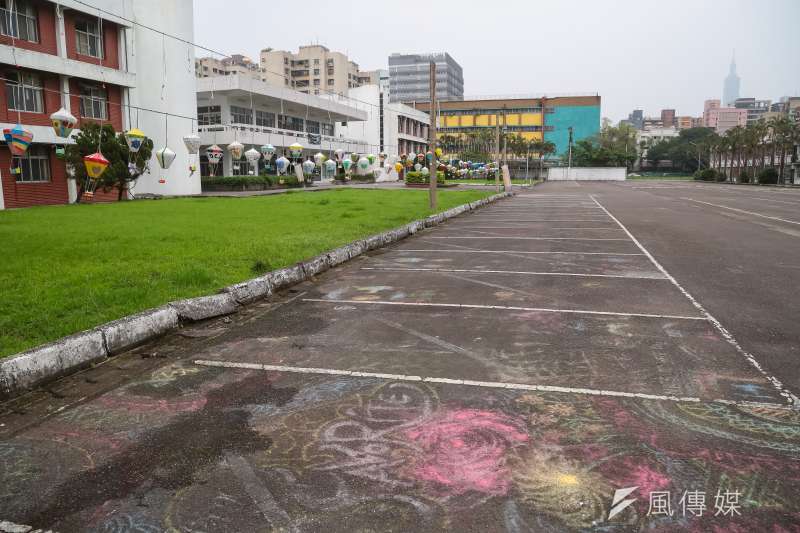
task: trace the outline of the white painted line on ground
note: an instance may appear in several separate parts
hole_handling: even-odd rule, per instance
[[[766,215],[754,212],[708,202],[706,202],[685,197],[681,197],[681,199],[689,201],[719,208],[725,209],[767,219],[788,223],[796,225],[800,225],[800,221],[794,221],[771,216]]]
[[[412,375],[355,371],[325,368],[305,367],[299,367],[227,361],[199,360],[193,360],[194,364],[200,366],[245,370],[255,370],[313,375],[325,375],[346,376],[356,378],[373,378],[394,381],[420,382],[440,384],[530,391],[631,398],[651,400],[698,403],[706,401],[710,402],[753,407],[761,407],[786,410],[786,406],[782,404],[751,402],[743,402],[718,399],[706,400],[696,397],[689,397],[593,389],[584,388],[483,381],[430,377]]]
[[[593,194],[591,197],[625,232],[636,245],[650,260],[674,285],[711,324],[715,327],[722,337],[777,389],[780,394],[786,398],[788,403],[795,408],[800,407],[800,398],[785,388],[781,381],[774,376],[769,375],[753,355],[744,349],[727,329],[713,316],[707,311],[701,303],[697,300],[684,288],[678,282],[633,235],[620,221],[598,202]]]
[[[632,313],[601,311],[567,309],[539,308],[515,306],[482,305],[476,304],[435,303],[419,302],[405,302],[372,300],[368,301],[363,300],[323,299],[306,298],[302,301],[310,302],[361,305],[375,305],[421,307],[452,308],[522,311],[589,315],[614,316],[686,320],[696,320],[703,321],[707,318],[700,316],[665,315],[641,313]]]
[[[427,239],[479,239],[502,240],[567,240],[590,241],[626,241],[629,239],[623,238],[593,238],[571,237],[526,237],[504,236],[439,236],[429,235],[424,237]]]
[[[565,254],[588,255],[617,256],[643,256],[646,254],[638,253],[595,252],[571,251],[522,251],[500,250],[479,250],[425,249],[395,249],[394,252],[408,252],[417,253],[421,252],[436,253],[485,253],[496,254],[500,253],[511,254]]]
[[[602,274],[569,273],[561,272],[545,272],[523,271],[493,270],[463,269],[431,268],[374,267],[362,267],[361,270],[379,271],[424,272],[444,272],[467,273],[505,274],[522,275],[560,276],[575,277],[608,278],[627,279],[639,279],[654,280],[658,281],[667,280],[663,275],[637,276]]]

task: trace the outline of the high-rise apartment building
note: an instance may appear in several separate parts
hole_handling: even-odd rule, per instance
[[[464,94],[463,69],[448,53],[418,54],[396,54],[389,55],[390,101],[395,102],[421,102],[430,100],[430,62],[436,62],[436,96],[439,101],[463,100]]]
[[[736,126],[747,126],[747,110],[730,107],[720,107],[720,100],[706,100],[704,104],[703,123],[703,127],[713,128],[717,133],[722,134],[728,130]]]
[[[675,125],[676,114],[675,109],[662,109],[660,117],[661,118],[662,126],[666,128],[674,127]]]
[[[261,80],[270,85],[293,88],[304,93],[317,95],[331,93],[346,95],[349,89],[360,86],[359,79],[359,66],[341,52],[332,51],[321,45],[300,46],[297,53],[266,48],[260,52],[260,70]]]
[[[737,98],[734,102],[733,107],[747,110],[747,123],[748,125],[756,123],[763,117],[765,113],[769,112],[771,107],[771,100],[758,100],[754,98]]]
[[[235,54],[231,56],[221,59],[209,57],[198,58],[195,62],[195,73],[198,78],[222,76],[227,75],[242,75],[260,78],[259,65],[246,56],[239,54]]]

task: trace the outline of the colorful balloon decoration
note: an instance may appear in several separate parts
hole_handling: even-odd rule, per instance
[[[133,128],[124,134],[125,139],[131,153],[138,153],[146,138],[144,132],[137,128]]]
[[[209,147],[206,151],[206,155],[208,160],[210,164],[215,165],[219,163],[222,159],[224,154],[223,150],[216,144]]]
[[[421,164],[419,163],[415,163],[414,166],[415,170],[418,172],[423,168]]]
[[[164,147],[156,152],[156,158],[159,164],[162,169],[168,169],[176,158],[176,153],[168,147]]]
[[[337,161],[341,162],[343,158],[344,154],[344,150],[340,148],[335,150],[334,153]]]
[[[314,155],[314,161],[316,165],[321,167],[322,164],[325,159],[325,155],[323,153],[319,152],[318,153]]]
[[[304,147],[298,143],[294,143],[288,147],[291,158],[295,159],[299,159],[301,157]]]
[[[334,175],[336,171],[337,165],[337,164],[334,160],[330,159],[329,159],[324,162],[324,167],[326,171],[326,173],[330,175]]]
[[[423,176],[429,176],[430,174],[430,172],[428,168],[426,167],[422,167],[421,172]]]
[[[305,176],[311,176],[313,172],[316,167],[316,164],[310,159],[303,162],[302,167],[303,172]]]
[[[237,141],[232,142],[234,143],[229,144],[227,148],[232,157],[233,160],[240,160],[242,156],[244,148],[243,144]]]
[[[443,153],[441,148],[436,148],[435,152],[437,159],[441,158]]]
[[[251,165],[255,165],[261,157],[261,153],[254,148],[250,148],[250,149],[246,151],[244,155],[247,160]]]
[[[394,167],[395,169],[398,174],[402,171],[404,167],[403,167],[402,163],[399,162],[394,165]]]
[[[83,158],[88,177],[93,180],[97,180],[104,172],[109,165],[109,161],[100,152],[96,152]]]
[[[360,158],[359,154],[358,154],[354,152],[350,154],[350,158],[353,163],[356,164],[357,164]]]
[[[412,152],[410,152],[407,156],[407,160],[412,162],[412,165],[416,158],[416,154]]]
[[[56,136],[64,138],[68,138],[77,124],[77,119],[68,111],[63,107],[50,116],[51,123]]]
[[[23,128],[21,124],[17,124],[12,129],[4,129],[3,132],[4,136],[12,155],[21,156],[25,154],[33,139],[33,133]]]
[[[287,158],[282,156],[276,160],[276,168],[279,174],[281,175],[285,174],[289,166],[290,162]]]
[[[199,136],[194,134],[190,134],[183,137],[183,141],[190,155],[195,155],[199,153],[199,149],[201,144],[201,140]]]
[[[366,157],[370,165],[374,164],[376,157],[374,154],[368,154]]]
[[[433,152],[429,151],[426,154],[425,158],[428,163],[432,162],[433,160]]]
[[[369,157],[362,157],[358,160],[357,165],[358,169],[362,172],[366,172],[369,168],[371,164],[368,158]]]
[[[270,144],[265,144],[260,147],[260,151],[261,153],[267,161],[271,160],[272,156],[274,155],[276,150],[274,146]]]
[[[345,174],[348,174],[353,163],[351,158],[344,158],[342,161],[342,166],[345,172]]]

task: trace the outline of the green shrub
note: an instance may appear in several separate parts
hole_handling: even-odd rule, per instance
[[[709,181],[714,181],[718,179],[718,174],[716,170],[709,168],[698,170],[694,175],[694,180]]]
[[[726,182],[727,180],[727,176],[723,173],[718,173],[716,176],[716,181],[719,182]]]
[[[750,174],[746,171],[743,171],[740,175],[738,179],[739,184],[740,183],[747,184],[751,182],[751,178]]]
[[[763,169],[758,175],[758,184],[778,184],[778,173],[776,169],[772,167],[768,167]]]
[[[407,172],[405,182],[413,184],[430,184],[429,176],[416,171]],[[444,173],[440,171],[437,171],[437,183],[444,183],[445,179]]]
[[[279,187],[300,187],[301,184],[296,176],[287,174],[288,175],[276,176],[275,178],[276,180],[275,185]]]
[[[211,188],[216,187],[221,187],[240,188],[245,189],[249,186],[257,186],[270,187],[276,177],[263,175],[265,176],[234,176],[212,177],[202,177],[201,182],[202,186]]]

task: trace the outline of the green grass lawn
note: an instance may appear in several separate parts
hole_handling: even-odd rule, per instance
[[[96,325],[177,299],[213,293],[223,287],[297,262],[351,241],[430,215],[426,191],[392,190],[335,190],[331,191],[242,198],[197,198],[137,201],[114,204],[59,206],[0,211],[0,245],[4,253],[0,267],[0,358]],[[443,210],[487,196],[491,191],[439,191],[439,207]]]

